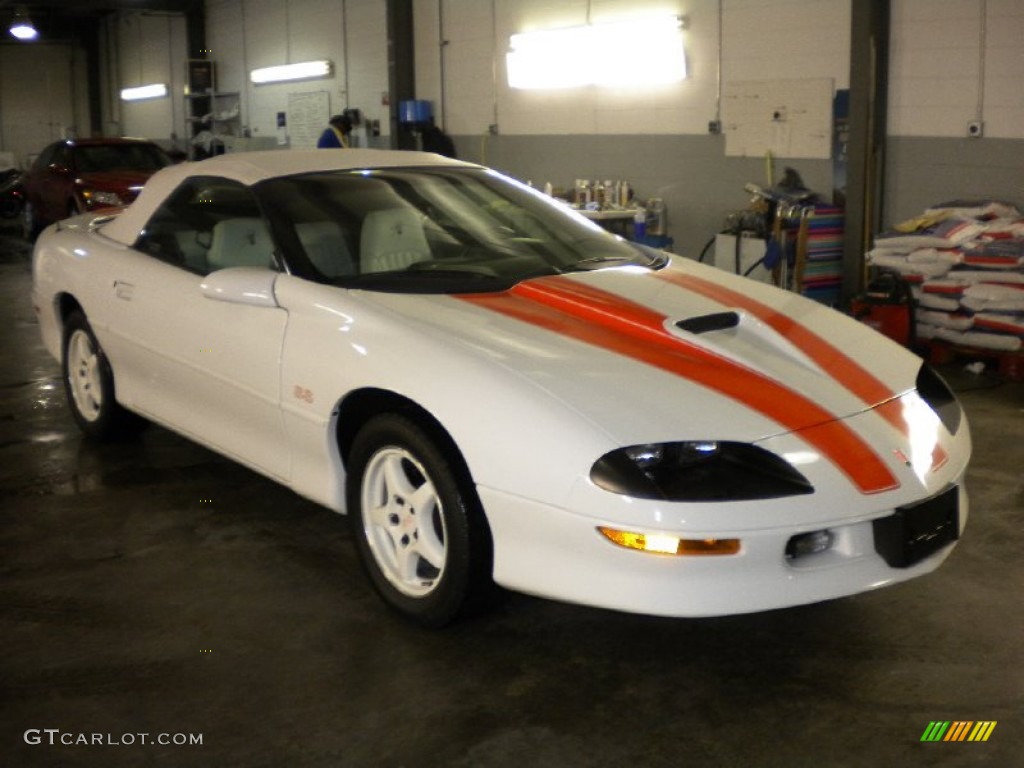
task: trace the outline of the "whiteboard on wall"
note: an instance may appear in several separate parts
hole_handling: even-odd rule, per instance
[[[759,157],[770,151],[776,157],[828,159],[831,155],[832,137],[832,107],[834,83],[832,78],[726,82],[722,96],[722,123],[726,139],[726,156]]]
[[[287,130],[290,147],[294,149],[302,149],[315,148],[321,133],[327,128],[330,115],[329,94],[327,90],[303,93],[288,93],[287,122]]]

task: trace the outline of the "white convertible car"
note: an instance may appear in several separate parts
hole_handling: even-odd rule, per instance
[[[362,561],[375,587],[390,605],[421,624],[437,626],[485,603],[495,584],[536,595],[632,612],[672,616],[720,615],[811,603],[901,582],[936,569],[961,534],[969,510],[963,480],[971,448],[968,426],[953,393],[919,358],[851,319],[807,299],[613,237],[553,200],[485,167],[409,152],[350,150],[246,153],[175,166],[155,174],[135,203],[121,212],[80,216],[47,228],[34,252],[34,301],[46,347],[62,363],[71,413],[88,436],[102,439],[145,419],[177,431],[349,517]]]

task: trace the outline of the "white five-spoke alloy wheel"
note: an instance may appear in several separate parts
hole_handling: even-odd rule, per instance
[[[91,423],[97,421],[101,415],[104,398],[103,383],[101,378],[99,354],[89,333],[82,329],[76,329],[69,336],[67,344],[67,383],[77,411],[82,418]]]
[[[103,440],[115,438],[137,431],[146,422],[125,410],[116,401],[113,373],[103,351],[83,313],[79,310],[74,310],[65,318],[62,363],[62,370],[68,404],[77,423],[84,433],[94,439]]]
[[[472,479],[456,446],[435,424],[395,413],[383,413],[370,419],[357,433],[348,454],[347,507],[358,552],[373,585],[390,606],[423,626],[440,627],[461,615],[483,608],[493,596],[491,536]]]
[[[363,523],[366,539],[373,557],[385,578],[401,593],[414,598],[426,595],[436,587],[444,574],[447,557],[447,535],[443,506],[432,481],[420,462],[408,450],[398,447],[384,447],[371,456],[363,475],[362,492]]]

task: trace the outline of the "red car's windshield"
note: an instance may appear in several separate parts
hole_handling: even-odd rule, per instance
[[[87,173],[111,171],[132,170],[153,172],[171,164],[171,159],[156,146],[144,144],[111,144],[109,145],[77,146],[73,152],[75,170],[80,173]]]

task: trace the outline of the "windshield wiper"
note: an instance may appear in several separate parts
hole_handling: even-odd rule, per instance
[[[606,255],[604,256],[596,256],[583,259],[572,265],[575,267],[583,267],[585,268],[592,265],[610,262],[632,261],[635,257],[631,256],[623,256],[619,255],[611,256]]]
[[[573,263],[567,267],[565,271],[585,271],[593,269],[600,268],[609,264],[637,263],[635,255],[604,255],[586,258]]]

